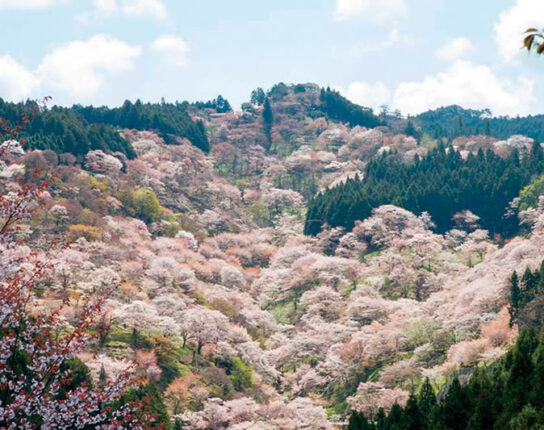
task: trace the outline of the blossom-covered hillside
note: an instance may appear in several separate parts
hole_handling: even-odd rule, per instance
[[[14,248],[2,245],[1,253],[25,256],[35,251],[54,267],[32,294],[33,313],[46,314],[58,309],[63,324],[70,326],[78,317],[84,301],[108,287],[109,294],[93,329],[100,334],[96,342],[76,356],[89,368],[90,378],[98,386],[130,370],[153,384],[172,421],[168,425],[184,429],[333,429],[347,421],[354,410],[373,417],[381,407],[386,414],[396,404],[404,405],[427,378],[438,394],[448,387],[451,374],[494,362],[509,350],[519,335],[509,313],[510,278],[513,271],[538,270],[544,255],[543,205],[537,197],[544,188],[535,178],[505,210],[515,208],[523,225],[515,237],[491,237],[468,206],[453,215],[451,227],[441,235],[429,213],[411,213],[394,200],[373,207],[368,218],[356,219],[351,231],[325,224],[316,236],[303,235],[307,204],[319,192],[355,177],[364,182],[369,160],[390,158],[410,166],[416,157],[424,159],[439,143],[426,135],[416,137],[395,132],[386,119],[355,114],[349,108],[333,110],[323,92],[311,85],[277,87],[262,100],[257,92],[241,113],[194,105],[187,109],[191,116],[206,126],[211,149],[208,154],[181,137],[167,139],[153,130],[119,129],[121,138],[129,144],[136,155],[130,159],[119,152],[88,151],[81,162],[69,154],[29,149],[15,140],[3,142],[0,162],[0,188],[4,202],[13,197],[22,184],[47,179],[51,186],[38,194],[32,219],[21,222],[16,236],[25,242]],[[502,142],[488,136],[464,136],[453,141],[449,151],[459,151],[462,158],[487,150],[497,155],[497,162],[518,156],[517,163],[527,158],[534,147],[534,140],[515,135]],[[264,112],[268,103],[273,118],[268,127]],[[352,123],[373,120],[373,128]],[[348,109],[349,119],[339,120]]]

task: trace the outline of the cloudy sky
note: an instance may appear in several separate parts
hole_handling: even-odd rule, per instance
[[[257,86],[267,88],[280,81],[288,83],[312,82],[337,88],[355,102],[374,107],[385,104],[411,114],[453,103],[472,108],[490,107],[496,115],[544,113],[544,59],[531,56],[520,50],[522,32],[529,26],[544,26],[544,0],[195,0],[0,0],[0,97],[14,101],[50,95],[57,104],[83,103],[118,105],[125,99],[160,100],[204,100],[223,94],[237,107],[249,98],[250,91]]]

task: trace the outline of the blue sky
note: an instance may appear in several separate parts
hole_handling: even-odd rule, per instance
[[[125,99],[160,100],[204,100],[223,94],[236,107],[249,98],[250,91],[258,86],[268,88],[276,82],[312,82],[337,88],[355,102],[374,107],[385,104],[409,114],[452,103],[474,108],[490,107],[496,114],[544,113],[544,58],[533,57],[519,50],[523,30],[532,25],[544,26],[544,0],[271,0],[0,0],[0,96],[13,101],[50,95],[57,104],[83,103],[118,105]]]

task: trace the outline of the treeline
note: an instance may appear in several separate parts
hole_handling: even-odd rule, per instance
[[[22,103],[8,103],[0,98],[0,116],[13,126],[19,123],[23,115],[27,115],[30,119],[29,123],[22,128],[21,137],[25,139],[28,148],[45,150],[50,149],[58,153],[70,153],[78,157],[85,155],[90,150],[101,150],[109,152],[122,152],[129,158],[133,158],[135,154],[129,143],[119,135],[116,129],[111,126],[87,121],[73,109],[69,108],[56,107],[46,110],[42,109],[35,101],[29,101]]]
[[[490,232],[508,236],[515,233],[518,227],[517,214],[505,218],[505,213],[509,202],[519,195],[521,189],[530,182],[533,176],[541,173],[544,169],[544,156],[540,145],[535,144],[530,152],[522,157],[516,150],[506,160],[498,156],[491,150],[480,151],[475,155],[471,153],[465,161],[453,147],[446,148],[442,145],[421,159],[417,155],[413,164],[405,164],[394,155],[384,154],[370,162],[365,169],[364,180],[357,177],[317,195],[309,203],[305,224],[305,233],[313,235],[319,233],[325,223],[333,227],[342,226],[348,230],[352,229],[356,220],[362,220],[370,216],[372,209],[385,204],[393,204],[418,214],[425,211],[430,214],[438,232],[443,233],[454,226],[452,215],[467,208],[480,217],[480,226]]]
[[[326,115],[330,118],[344,123],[348,123],[351,126],[361,126],[369,128],[378,126],[382,124],[378,117],[373,113],[372,109],[360,106],[351,102],[340,94],[340,93],[327,87],[326,89],[321,89],[320,96],[320,100],[322,104],[321,108]]]
[[[460,136],[481,134],[495,137],[499,139],[505,139],[516,134],[523,134],[540,142],[544,141],[544,115],[539,115],[513,118],[507,117],[492,117],[489,109],[479,110],[464,109],[455,105],[425,112],[415,117],[416,122],[420,125],[422,130],[433,138],[442,138],[453,139]]]
[[[222,113],[231,112],[232,108],[228,100],[221,96],[223,95],[218,95],[217,99],[213,99],[205,102],[201,101],[198,101],[190,104],[197,109],[201,109],[210,108],[216,110],[217,113]]]
[[[127,100],[122,106],[117,108],[99,107],[75,105],[72,109],[89,123],[101,123],[117,127],[141,130],[155,130],[164,135],[171,134],[189,139],[192,144],[206,152],[209,152],[209,144],[203,123],[199,121],[193,121],[187,111],[189,104],[185,102],[181,103],[143,103],[138,100],[134,103]]]
[[[144,104],[139,101],[133,103],[126,101],[120,108],[97,107],[76,105],[70,108],[57,106],[47,109],[32,101],[21,103],[10,103],[0,99],[0,116],[13,126],[19,123],[23,114],[27,115],[31,120],[23,128],[20,136],[26,140],[28,149],[50,149],[58,153],[70,153],[80,158],[91,150],[102,150],[108,152],[121,152],[131,159],[135,156],[132,146],[118,133],[118,128],[129,128],[141,130],[155,130],[164,135],[171,134],[188,138],[194,145],[207,152],[209,145],[203,123],[193,121],[187,112],[188,103],[165,104]]]
[[[511,324],[518,321],[518,317],[525,307],[538,296],[544,295],[544,259],[539,269],[533,272],[527,267],[520,279],[516,271],[514,271],[510,279],[510,287],[509,304],[510,320]]]
[[[501,429],[524,430],[544,428],[544,341],[544,334],[539,338],[533,330],[523,330],[513,348],[496,364],[489,368],[479,367],[474,369],[468,383],[463,386],[456,377],[448,383],[446,393],[438,399],[431,385],[426,381],[417,395],[412,395],[405,406],[394,405],[387,416],[381,409],[375,417],[366,417],[356,412],[352,414],[349,421],[348,430],[423,430],[427,429],[464,430],[484,430]]]
[[[319,102],[308,106],[308,114],[312,117],[318,117],[325,116],[330,119],[348,124],[352,127],[359,126],[370,128],[382,125],[384,124],[373,112],[371,108],[363,107],[351,102],[337,91],[333,90],[329,87],[321,89],[318,85],[310,83],[285,85],[287,84],[281,82],[271,87],[266,93],[262,88],[258,88],[252,91],[250,99],[251,103],[257,105],[263,105],[266,98],[273,102],[278,102],[284,97],[290,94],[301,94],[309,92],[319,92]]]

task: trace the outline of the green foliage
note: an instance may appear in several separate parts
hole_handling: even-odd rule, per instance
[[[254,386],[254,378],[252,368],[250,364],[245,364],[239,357],[235,357],[232,361],[232,367],[230,375],[232,382],[234,386],[237,391],[243,391],[250,388]]]
[[[268,97],[264,101],[264,106],[262,114],[263,120],[263,124],[264,132],[266,136],[268,144],[267,150],[270,149],[271,144],[272,140],[271,132],[273,123],[273,112]]]
[[[170,134],[186,138],[194,145],[205,152],[209,152],[209,144],[203,124],[199,121],[193,121],[187,112],[188,103],[163,103],[159,104],[143,103],[139,100],[134,103],[127,100],[121,107],[112,109],[105,107],[99,107],[75,105],[72,109],[90,123],[106,124],[118,127],[141,130],[156,130],[165,137]]]
[[[125,206],[130,212],[131,215],[141,219],[147,223],[151,223],[160,219],[162,211],[159,200],[152,190],[145,188],[140,188],[133,192],[126,192],[121,196],[121,200]]]
[[[123,152],[128,158],[132,158],[136,155],[128,142],[122,138],[115,128],[107,124],[89,121],[77,112],[75,108],[54,107],[50,109],[42,109],[36,102],[30,101],[23,103],[10,103],[0,99],[0,117],[15,125],[24,113],[32,118],[28,126],[23,129],[21,137],[25,139],[27,147],[35,149],[50,149],[58,153],[70,153],[78,157],[85,155],[90,150],[101,150],[109,152]]]
[[[539,142],[544,141],[544,115],[538,115],[523,117],[493,117],[488,109],[480,110],[465,109],[459,106],[454,105],[425,112],[413,118],[420,126],[423,132],[436,139],[445,138],[450,140],[459,136],[483,134],[502,139],[506,139],[515,134],[522,134],[532,138]]]
[[[231,112],[232,108],[228,100],[219,95],[217,98],[206,102],[197,102],[190,104],[199,109],[209,108],[214,109],[219,113]]]
[[[348,422],[348,430],[369,430],[375,428],[368,421],[364,416],[364,415],[356,411],[352,413]]]
[[[489,150],[484,154],[481,149],[477,155],[470,154],[465,161],[455,149],[441,146],[422,159],[417,158],[413,164],[407,165],[392,154],[384,154],[371,161],[365,169],[364,180],[357,177],[348,180],[344,183],[317,195],[309,204],[305,224],[305,233],[314,235],[320,232],[324,222],[333,227],[343,226],[348,231],[352,229],[356,220],[362,220],[370,216],[372,209],[385,204],[393,204],[418,214],[426,211],[430,214],[438,232],[442,233],[454,227],[452,215],[467,208],[480,217],[481,227],[493,234],[498,233],[509,237],[518,230],[518,215],[505,216],[508,204],[532,178],[544,170],[544,157],[541,147],[536,145],[532,151],[520,161],[519,153],[515,152],[505,160]]]
[[[69,394],[72,391],[83,384],[86,384],[89,388],[93,389],[93,383],[90,370],[85,363],[76,357],[72,357],[61,365],[60,371],[68,371],[71,378],[70,383],[60,388],[58,398],[66,398]]]
[[[122,396],[117,403],[116,407],[121,407],[129,402],[136,401],[142,401],[143,399],[147,399],[150,412],[156,416],[154,423],[157,427],[162,425],[162,428],[171,429],[171,424],[167,409],[162,399],[161,394],[156,385],[151,382],[147,382],[145,385],[141,385],[138,389],[132,389]]]
[[[259,87],[251,92],[250,100],[252,104],[258,105],[262,105],[264,102],[266,97],[265,93],[263,89]]]
[[[157,384],[159,389],[163,390],[176,378],[188,372],[187,367],[180,363],[181,355],[176,345],[169,339],[159,335],[148,337],[149,349],[154,351],[157,357],[157,363],[161,370],[161,377]]]
[[[131,159],[136,155],[129,142],[122,138],[117,128],[131,128],[141,130],[156,130],[164,136],[171,134],[187,138],[196,146],[206,152],[210,149],[203,124],[192,120],[187,111],[187,103],[165,104],[143,104],[139,101],[133,103],[126,101],[120,108],[112,108],[75,105],[71,108],[55,106],[49,109],[41,108],[36,102],[30,101],[23,103],[10,103],[0,99],[0,117],[15,125],[24,113],[32,118],[29,124],[22,132],[21,137],[25,139],[29,148],[46,150],[50,149],[58,153],[70,153],[81,159],[89,150],[102,150],[106,152],[121,152]],[[228,101],[223,99],[223,109],[227,109]]]
[[[435,333],[440,327],[440,323],[436,321],[429,319],[414,319],[410,324],[406,332],[406,341],[409,348],[413,349],[419,346],[432,341],[433,337]]]
[[[321,108],[326,115],[331,119],[347,123],[351,126],[361,126],[371,128],[381,125],[380,120],[374,114],[372,109],[359,106],[349,101],[338,92],[329,88],[321,89],[320,100],[322,104]]]
[[[285,303],[279,303],[275,305],[268,310],[274,317],[278,323],[288,324],[293,322],[296,312],[293,300]]]
[[[277,101],[281,99],[289,93],[289,88],[285,83],[281,82],[279,83],[274,85],[267,93],[267,97],[274,101]]]
[[[510,281],[509,307],[510,317],[510,324],[517,322],[518,316],[521,310],[525,308],[528,304],[536,298],[544,293],[544,259],[541,264],[540,269],[533,272],[527,267],[524,273],[520,280],[516,271],[513,272]]]
[[[405,134],[413,137],[419,142],[422,136],[421,137],[421,132],[417,129],[416,128],[414,124],[411,120],[408,120],[404,133]]]
[[[538,204],[538,200],[541,195],[544,195],[544,175],[538,177],[525,187],[524,187],[520,193],[519,210],[525,210],[531,207],[536,208]]]
[[[515,347],[491,368],[475,368],[467,384],[462,385],[456,375],[446,386],[445,391],[438,401],[431,384],[426,380],[417,395],[411,396],[405,407],[395,405],[387,416],[381,413],[374,417],[365,417],[354,411],[350,416],[348,428],[354,430],[364,429],[429,430],[439,429],[452,430],[537,429],[544,428],[544,402],[542,395],[544,368],[544,334],[538,339],[533,330],[522,330]]]

